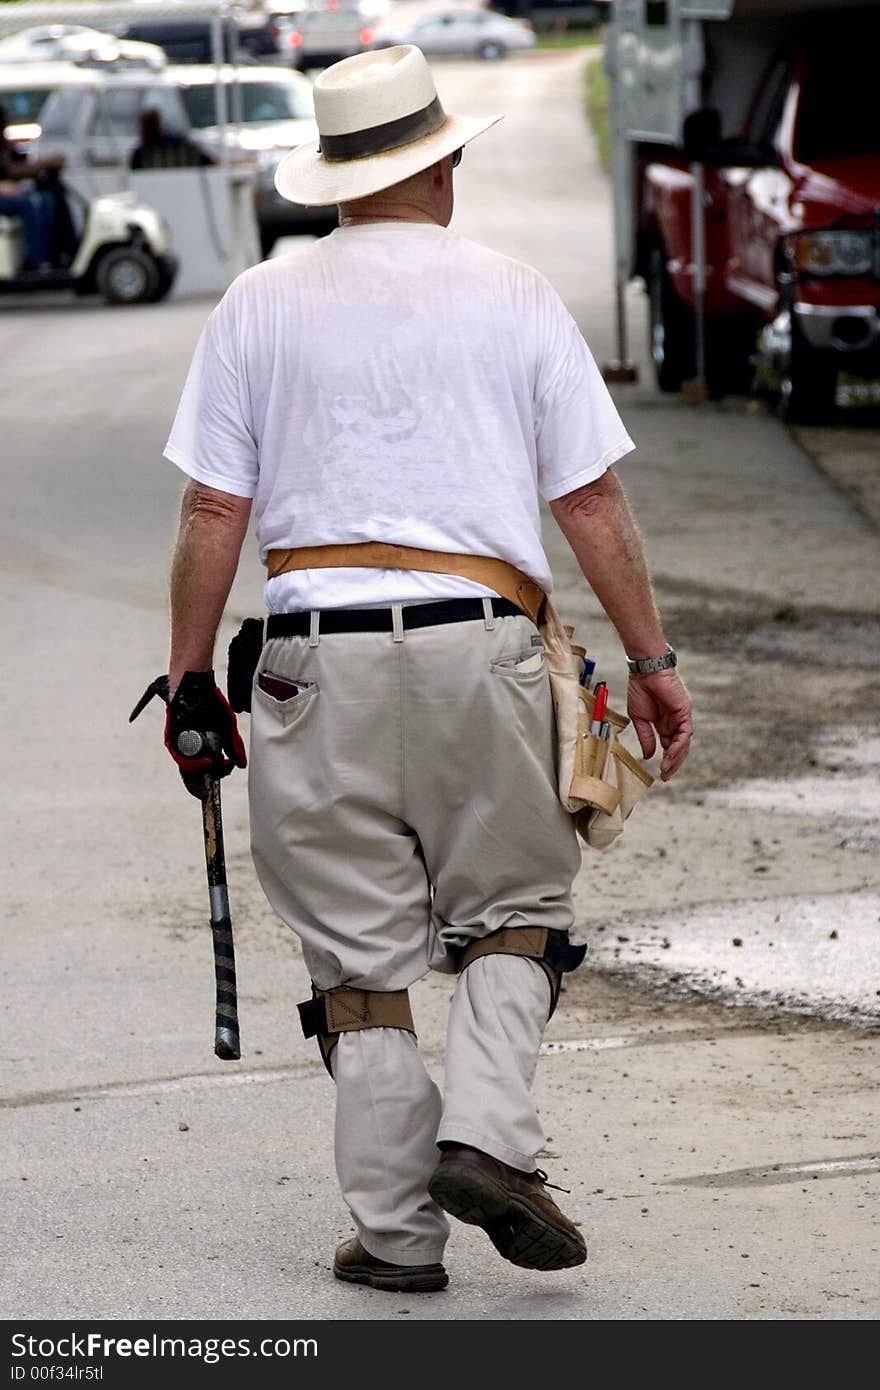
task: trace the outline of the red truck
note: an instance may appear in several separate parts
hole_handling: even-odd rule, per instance
[[[648,0],[618,0],[609,42],[619,285],[634,274],[644,277],[650,300],[651,348],[659,388],[675,392],[690,378],[703,379],[714,394],[755,385],[776,394],[788,418],[819,421],[833,414],[839,372],[868,377],[880,376],[880,122],[875,95],[878,5],[812,5],[806,0],[697,0],[655,4]]]

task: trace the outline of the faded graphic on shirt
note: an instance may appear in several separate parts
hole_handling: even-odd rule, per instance
[[[371,304],[353,312],[352,307],[327,306],[321,325],[327,347],[318,364],[309,364],[309,407],[303,430],[303,444],[321,467],[375,462],[378,454],[388,466],[414,459],[428,460],[456,429],[455,397],[443,387],[435,335],[425,334],[423,316],[401,306],[381,308]]]

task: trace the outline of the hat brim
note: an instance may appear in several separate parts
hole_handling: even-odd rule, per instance
[[[501,115],[478,118],[450,116],[438,130],[413,142],[383,153],[346,161],[328,161],[321,155],[318,141],[298,146],[283,157],[276,169],[275,188],[282,197],[303,206],[321,206],[356,200],[379,192],[412,176],[453,152],[489,129],[501,119]]]

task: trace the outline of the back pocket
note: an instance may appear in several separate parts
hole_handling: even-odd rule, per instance
[[[254,683],[254,696],[258,703],[286,726],[296,722],[312,703],[319,690],[317,682],[298,680],[281,676],[268,669],[258,673]]]
[[[514,677],[518,679],[526,679],[539,677],[545,670],[546,664],[545,655],[543,649],[539,650],[530,649],[513,656],[499,659],[490,663],[490,667],[493,672]]]
[[[286,703],[306,691],[313,683],[293,680],[276,674],[268,670],[263,670],[257,677],[257,682],[260,689],[280,703]]]

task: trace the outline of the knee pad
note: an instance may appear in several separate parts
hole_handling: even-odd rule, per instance
[[[503,928],[470,943],[464,948],[459,967],[459,973],[480,957],[491,954],[509,954],[535,960],[542,968],[547,976],[551,993],[551,1003],[548,1018],[552,1016],[558,1002],[563,973],[576,969],[582,962],[586,953],[586,945],[575,946],[570,943],[568,932],[539,928]]]
[[[389,991],[370,991],[343,985],[331,990],[318,990],[313,984],[313,998],[297,1005],[304,1037],[317,1037],[322,1059],[332,1078],[330,1058],[340,1032],[380,1027],[399,1028],[416,1035],[407,990]]]

